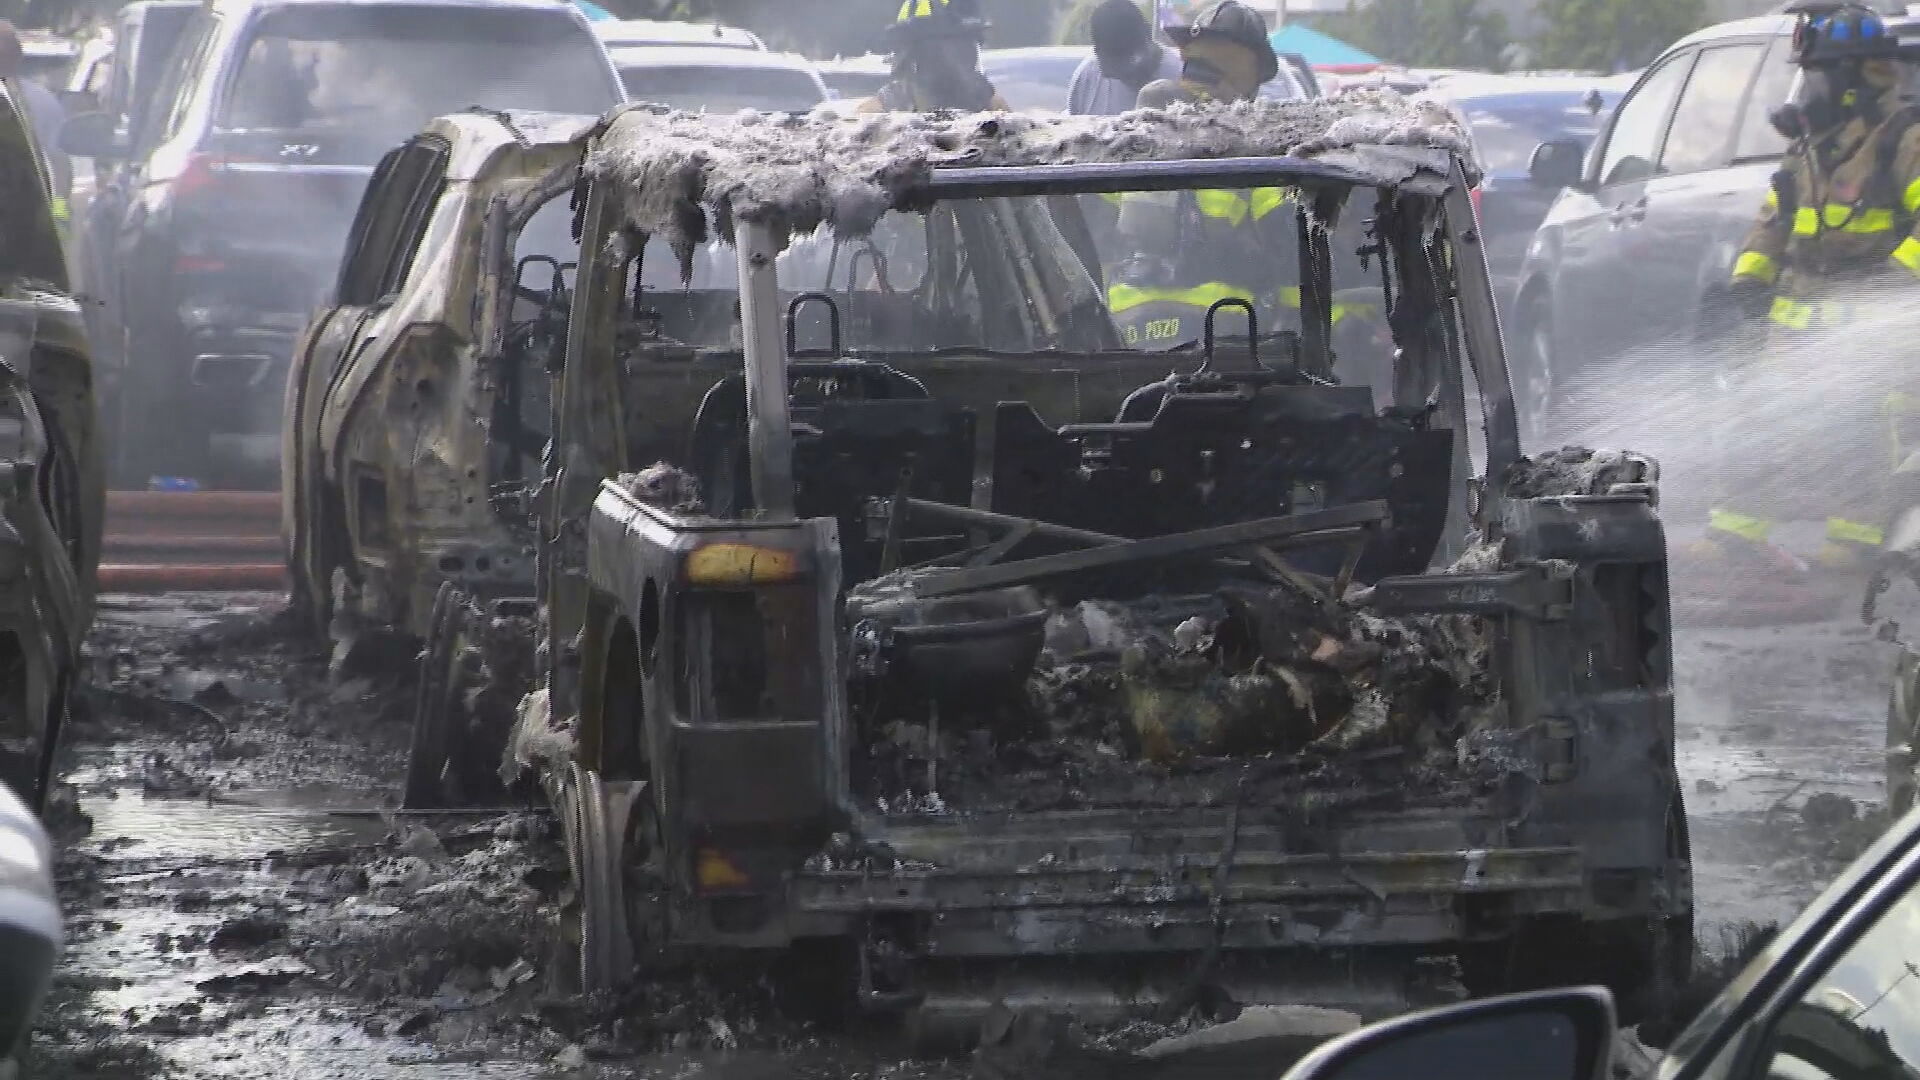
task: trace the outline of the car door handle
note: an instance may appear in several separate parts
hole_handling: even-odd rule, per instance
[[[1647,197],[1643,196],[1634,202],[1622,204],[1614,210],[1610,216],[1610,220],[1616,227],[1629,224],[1637,224],[1644,221],[1647,213],[1648,203]]]

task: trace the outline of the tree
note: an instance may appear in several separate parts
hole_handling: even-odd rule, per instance
[[[1318,16],[1289,16],[1382,58],[1412,67],[1426,67],[1500,70],[1510,37],[1505,15],[1481,10],[1479,0],[1376,0],[1363,6],[1351,0],[1346,13]]]
[[[1536,63],[1544,67],[1623,72],[1644,66],[1675,40],[1708,24],[1710,17],[1704,0],[1541,0],[1540,13],[1547,26],[1537,41]]]

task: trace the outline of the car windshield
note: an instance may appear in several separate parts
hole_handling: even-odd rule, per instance
[[[261,19],[246,47],[219,111],[219,125],[230,130],[341,132],[370,145],[395,144],[414,132],[430,117],[474,106],[598,114],[615,101],[602,52],[588,31],[568,17],[547,12],[450,7],[366,5],[315,5],[273,12]]]
[[[729,112],[747,108],[768,111],[806,111],[824,100],[819,84],[808,72],[799,69],[759,68],[722,64],[704,65],[682,64],[660,65],[644,64],[621,64],[620,76],[630,100],[662,104],[689,111]]]
[[[1494,101],[1466,102],[1465,111],[1483,167],[1491,174],[1525,172],[1535,148],[1543,142],[1573,138],[1589,145],[1607,115],[1604,108],[1597,113],[1589,109],[1582,96],[1571,96],[1548,103],[1509,103]]]

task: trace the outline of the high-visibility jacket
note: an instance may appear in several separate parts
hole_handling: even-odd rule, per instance
[[[1269,327],[1282,308],[1299,309],[1299,289],[1279,287],[1276,282],[1297,277],[1291,193],[1277,186],[1246,190],[1208,190],[1165,192],[1130,192],[1119,196],[1122,249],[1127,256],[1148,256],[1144,264],[1162,272],[1145,279],[1131,273],[1131,260],[1109,269],[1108,305],[1125,345],[1134,348],[1171,348],[1203,338],[1206,314],[1219,300],[1240,299],[1253,304],[1263,327]],[[1225,309],[1217,319],[1217,330],[1225,336],[1245,333],[1244,312]]]
[[[1750,232],[1733,270],[1735,283],[1752,282],[1771,287],[1774,298],[1769,314],[1774,325],[1791,330],[1815,330],[1844,324],[1854,313],[1846,298],[1846,282],[1874,275],[1892,275],[1920,286],[1920,122],[1920,110],[1891,92],[1882,101],[1876,118],[1857,117],[1836,128],[1808,139],[1789,156],[1782,171],[1787,180],[1770,187],[1760,217]]]

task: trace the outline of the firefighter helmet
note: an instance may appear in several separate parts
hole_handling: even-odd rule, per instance
[[[1794,63],[1809,66],[1898,58],[1901,52],[1900,43],[1879,14],[1862,4],[1834,2],[1830,0],[1804,0],[1786,9],[1799,17],[1793,35],[1791,56]]]
[[[888,41],[895,46],[913,41],[939,37],[965,37],[980,41],[990,26],[980,14],[976,0],[902,0],[895,20],[888,30]]]
[[[1206,37],[1217,37],[1240,45],[1254,52],[1261,66],[1260,81],[1264,83],[1273,80],[1279,74],[1279,60],[1273,47],[1265,20],[1257,13],[1238,0],[1222,0],[1195,18],[1190,24],[1169,26],[1165,31],[1169,39],[1178,46]]]

